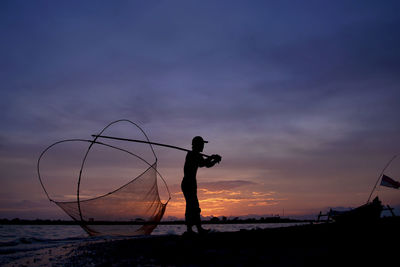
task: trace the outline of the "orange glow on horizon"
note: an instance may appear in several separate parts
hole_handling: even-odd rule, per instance
[[[276,192],[261,192],[245,189],[247,188],[239,188],[235,190],[224,189],[222,190],[214,190],[211,188],[203,188],[198,188],[198,195],[201,211],[202,209],[201,215],[205,217],[210,216],[239,216],[251,214],[271,214],[271,210],[269,208],[279,205],[280,201],[285,199],[279,199],[274,196]],[[172,192],[172,198],[168,205],[165,216],[171,216],[179,218],[184,218],[185,208],[185,200],[182,192]]]

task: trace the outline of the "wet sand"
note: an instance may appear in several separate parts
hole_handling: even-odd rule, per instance
[[[377,222],[369,224],[342,225],[338,224],[316,224],[270,229],[260,229],[232,232],[216,232],[201,236],[179,236],[175,235],[163,236],[153,236],[120,240],[86,243],[64,248],[61,254],[53,251],[51,257],[43,258],[38,257],[35,263],[32,258],[27,265],[25,258],[10,264],[14,266],[45,266],[46,264],[56,266],[389,266],[392,261],[397,260],[400,231],[400,218],[385,218]]]

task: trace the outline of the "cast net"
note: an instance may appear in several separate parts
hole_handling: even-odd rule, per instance
[[[150,144],[151,151],[154,155],[154,163],[150,164],[146,159],[131,151],[112,144],[98,142],[95,137],[95,140],[74,139],[64,140],[54,143],[43,151],[39,158],[37,167],[38,171],[39,179],[48,198],[58,206],[70,217],[75,221],[91,236],[98,235],[121,235],[125,236],[140,235],[148,235],[155,229],[162,218],[168,202],[171,197],[167,185],[157,169],[157,158]],[[138,175],[130,178],[130,181],[110,192],[97,196],[88,198],[82,197],[81,190],[81,182],[84,178],[85,174],[84,168],[90,152],[94,146],[98,146],[117,151],[141,161],[147,167]],[[72,142],[85,143],[89,146],[83,156],[80,168],[75,174],[77,178],[77,189],[76,199],[71,201],[61,201],[51,198],[43,183],[40,171],[40,164],[43,157],[49,150],[59,145]],[[168,199],[164,204],[160,198],[158,183],[159,179],[163,182],[168,193]],[[132,124],[139,128],[149,143],[147,136],[139,126],[132,122],[127,120],[119,120],[110,124],[101,131],[100,134],[113,124],[120,122],[127,122]],[[129,169],[128,165],[125,169]]]

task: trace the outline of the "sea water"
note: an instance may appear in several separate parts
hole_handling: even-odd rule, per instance
[[[119,238],[107,236],[93,237],[89,237],[81,227],[76,225],[0,225],[0,265],[5,264],[11,260],[27,255],[34,253],[39,250],[48,249],[91,241],[104,240],[119,239]],[[270,223],[266,224],[207,224],[203,227],[218,232],[228,232],[239,231],[243,229],[247,230],[261,228],[259,229],[270,228],[285,227],[303,224],[301,223]],[[159,225],[152,233],[152,235],[182,235],[186,230],[186,225]]]

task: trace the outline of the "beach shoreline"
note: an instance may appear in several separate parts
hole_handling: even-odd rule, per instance
[[[258,229],[233,232],[212,232],[203,236],[172,235],[150,236],[112,240],[101,240],[84,242],[77,244],[73,244],[55,249],[44,249],[34,256],[29,258],[22,258],[6,264],[6,266],[151,266],[348,266],[353,264],[357,266],[364,265],[371,266],[375,264],[382,266],[385,262],[389,263],[391,259],[389,255],[396,255],[397,250],[392,241],[399,237],[399,218],[385,218],[373,223],[347,225],[333,224],[314,224],[268,229]]]

